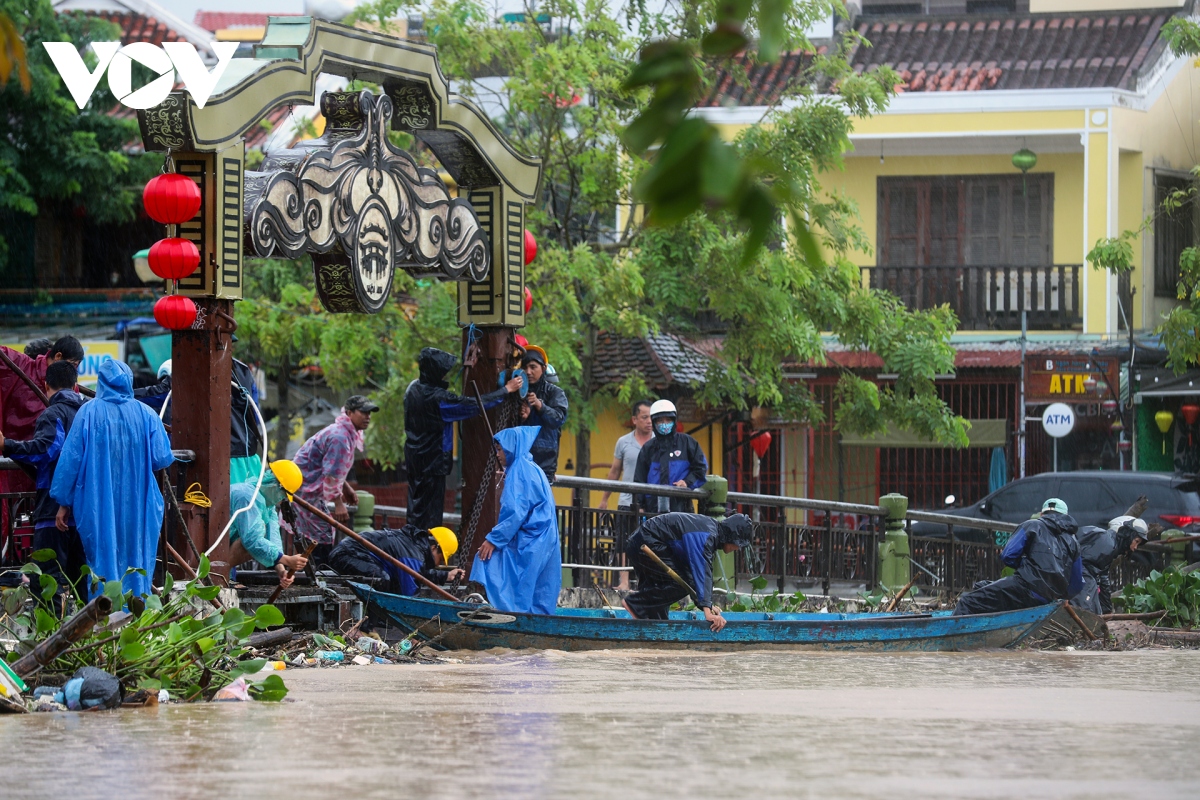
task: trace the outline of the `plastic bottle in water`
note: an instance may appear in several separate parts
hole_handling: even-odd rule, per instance
[[[316,658],[321,661],[336,662],[343,662],[345,658],[344,653],[340,651],[334,651],[318,650],[315,654]]]

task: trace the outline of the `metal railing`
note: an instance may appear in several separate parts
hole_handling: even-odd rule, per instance
[[[872,587],[878,584],[878,547],[884,532],[885,508],[875,505],[737,492],[728,492],[727,501],[757,517],[755,543],[750,564],[742,553],[737,558],[737,573],[743,577],[763,575],[773,580],[781,592],[797,588],[829,594],[831,585]],[[706,491],[559,475],[554,485],[575,490],[571,506],[559,506],[559,524],[565,562],[610,566],[620,563],[628,537],[642,518],[632,513],[586,507],[586,491],[610,491],[705,500]],[[998,545],[960,540],[957,529],[966,528],[987,532],[989,539],[995,531],[1013,532],[1015,524],[916,511],[907,513],[906,520],[947,525],[947,538],[909,536],[917,585],[929,592],[960,592],[978,580],[999,578],[1001,569]],[[611,585],[620,577],[609,573],[575,569],[576,585]],[[804,522],[783,522],[785,508],[807,512]]]
[[[1019,329],[1022,311],[1028,312],[1028,325],[1037,328],[1074,328],[1082,325],[1081,264],[1054,264],[1050,265],[985,265],[867,266],[862,268],[871,288],[887,290],[898,296],[908,307],[922,310],[948,304],[960,320],[960,330]]]

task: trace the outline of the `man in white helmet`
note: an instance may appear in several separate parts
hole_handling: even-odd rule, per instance
[[[1113,562],[1121,556],[1130,556],[1138,550],[1139,545],[1149,539],[1149,528],[1145,521],[1134,516],[1124,515],[1111,520],[1106,528],[1083,526],[1075,533],[1083,565],[1083,589],[1071,599],[1071,603],[1097,614],[1112,613],[1111,588],[1108,572]]]
[[[663,399],[651,404],[650,414],[654,437],[641,448],[634,476],[634,482],[698,489],[704,485],[707,472],[707,461],[699,443],[692,437],[677,430],[677,413],[675,405],[671,401]],[[649,513],[680,512],[695,512],[692,500],[685,498],[670,498],[646,494],[634,494],[634,507]]]

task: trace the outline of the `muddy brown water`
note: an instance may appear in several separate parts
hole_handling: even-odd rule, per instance
[[[191,705],[98,714],[47,714],[0,717],[0,798],[284,798],[294,800],[313,798],[766,798],[1195,798],[1200,797],[1200,651],[1147,651],[1123,653],[847,654],[455,653],[463,662],[415,666],[371,666],[287,671],[289,702]]]

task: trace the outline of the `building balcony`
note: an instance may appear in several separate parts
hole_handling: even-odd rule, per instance
[[[1082,329],[1081,264],[1056,264],[1040,266],[995,265],[985,266],[941,265],[925,266],[867,266],[862,268],[870,287],[886,290],[898,296],[911,310],[925,310],[948,304],[958,317],[960,330],[1020,330],[1022,311],[1026,312],[1029,329]]]

